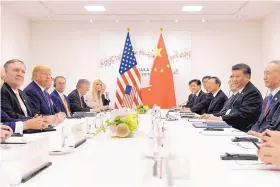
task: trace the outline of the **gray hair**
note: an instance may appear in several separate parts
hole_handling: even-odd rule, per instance
[[[4,64],[4,68],[7,73],[8,66],[11,64],[18,62],[22,63],[26,69],[24,62],[23,64],[23,61],[17,59],[13,59],[8,61]]]
[[[272,63],[277,65],[280,65],[280,60],[274,60],[268,63]]]
[[[86,84],[90,85],[90,82],[86,79],[79,79],[77,83],[76,88],[78,89],[84,84]]]

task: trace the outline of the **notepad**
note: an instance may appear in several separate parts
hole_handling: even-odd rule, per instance
[[[27,143],[26,140],[25,140],[21,137],[10,137],[10,138],[6,140],[7,141],[0,143],[3,144],[26,144]]]
[[[225,123],[218,123],[214,124],[216,123],[210,123],[210,125],[207,121],[207,123],[201,123],[197,122],[199,123],[193,123],[193,126],[196,128],[231,128],[231,126],[230,126]]]

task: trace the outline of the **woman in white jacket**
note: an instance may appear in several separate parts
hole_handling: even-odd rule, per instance
[[[100,80],[95,80],[92,85],[92,87],[91,92],[90,92],[86,95],[84,99],[86,104],[90,107],[94,109],[95,109],[96,112],[99,112],[106,109],[106,108],[103,107],[102,96],[102,81]]]

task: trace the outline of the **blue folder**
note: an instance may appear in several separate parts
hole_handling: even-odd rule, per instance
[[[197,123],[193,123],[193,126],[196,128],[231,128],[231,126],[227,125],[229,124],[223,123],[216,123],[210,122],[212,123],[205,123],[199,122]]]

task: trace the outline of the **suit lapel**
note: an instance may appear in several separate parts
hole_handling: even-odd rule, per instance
[[[12,95],[22,113],[22,115],[25,115],[23,111],[16,95],[10,86],[6,83],[5,84],[5,85],[10,92],[11,94],[12,92]],[[26,105],[25,100],[24,98],[23,100],[23,96],[22,98],[21,93],[19,89],[18,91],[20,96],[28,111],[27,103]],[[27,114],[31,116],[29,113]]]
[[[274,96],[268,109],[266,113],[267,114],[263,116],[263,119],[266,118],[266,117],[269,113],[272,108],[273,108],[280,98],[280,91],[278,91],[275,96]],[[267,100],[266,101],[267,103]]]
[[[55,89],[54,92],[59,99],[60,103],[64,106],[63,102],[59,94]]]
[[[23,97],[22,91],[19,90],[19,94],[27,110],[28,116],[32,117],[32,112],[30,107],[29,109],[29,106],[26,100],[28,98]]]
[[[213,95],[213,98],[210,104],[209,109],[209,110],[213,108],[215,105],[217,101],[217,97],[218,98],[221,91],[222,90],[218,91],[218,92],[215,97]]]
[[[51,105],[50,107],[51,103],[50,102],[50,106],[48,101],[47,100],[47,99],[44,94],[40,87],[34,82],[33,83],[35,87],[39,92],[41,96],[45,102],[45,103],[47,106],[51,114],[53,114],[52,110],[51,109]]]

